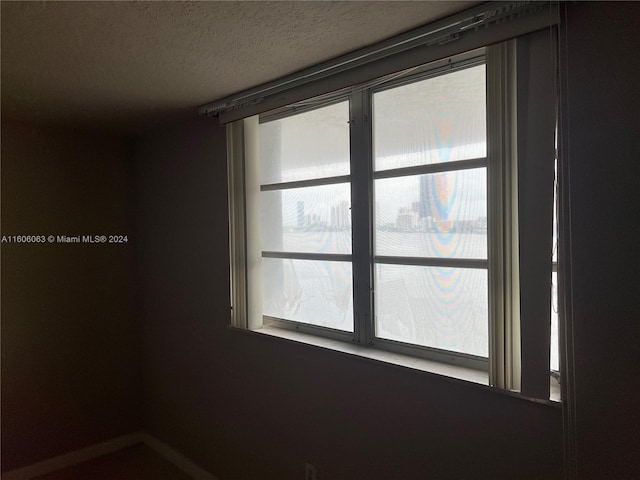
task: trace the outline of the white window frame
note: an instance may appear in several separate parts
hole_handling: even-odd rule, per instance
[[[262,316],[261,293],[259,198],[257,130],[259,120],[256,116],[229,123],[227,129],[229,192],[232,309],[232,326],[247,330],[257,330],[267,325],[407,355],[487,371],[490,385],[509,391],[521,391],[521,360],[518,212],[518,195],[516,71],[516,47],[514,41],[507,41],[484,49],[427,65],[398,78],[384,78],[369,86],[348,89],[311,102],[320,107],[346,97],[350,98],[351,148],[351,175],[335,181],[351,181],[353,244],[352,255],[296,255],[296,258],[347,260],[352,262],[354,282],[354,333],[350,333],[302,323]],[[489,305],[489,359],[377,338],[374,333],[372,221],[373,210],[372,191],[374,178],[382,178],[391,174],[373,172],[371,154],[371,95],[382,88],[393,88],[399,82],[417,81],[453,68],[461,68],[478,62],[482,56],[486,65],[487,79],[487,158],[468,161],[475,167],[487,167],[488,221],[488,256],[486,262],[488,273]],[[293,111],[289,106],[263,115],[263,120],[287,115]],[[463,169],[464,161],[445,165],[453,170]],[[426,166],[419,173],[433,173],[440,167]],[[312,186],[317,181],[297,182],[297,186]],[[443,265],[451,267],[456,260],[443,260]],[[279,256],[271,251],[267,256]]]
[[[366,306],[370,308],[364,314],[373,320],[364,321],[363,329],[364,339],[359,342],[375,348],[388,351],[484,371],[488,371],[488,359],[478,356],[382,338],[375,335],[375,306],[372,297]],[[366,108],[362,121],[366,126],[364,134],[368,148],[372,145],[371,122],[366,121],[367,116],[373,117],[373,112],[370,107],[373,95],[379,92],[472,67],[486,64],[484,49],[465,54],[428,65],[420,71],[396,78],[371,88],[368,92],[363,92],[361,101]],[[468,159],[435,164],[428,164],[415,167],[403,167],[373,172],[371,153],[367,151],[367,163],[370,167],[368,184],[361,187],[369,189],[369,218],[374,219],[373,185],[377,179],[460,171],[478,168],[488,168],[488,157]],[[483,259],[439,258],[424,258],[375,255],[371,250],[362,261],[362,268],[375,268],[375,264],[385,264],[452,267],[459,268],[477,268],[488,271],[489,267],[488,257]],[[371,292],[375,297],[375,279],[372,271],[371,276]],[[374,236],[373,225],[366,225],[367,229],[372,240]],[[372,258],[371,265],[368,258]]]

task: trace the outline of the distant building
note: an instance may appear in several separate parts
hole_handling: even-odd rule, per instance
[[[338,204],[331,207],[330,224],[330,228],[337,230],[345,230],[350,227],[350,223],[349,205],[347,201],[343,201]]]
[[[420,223],[420,219],[419,215],[415,212],[405,208],[401,208],[398,215],[396,219],[396,228],[401,231],[410,231],[417,230]]]
[[[305,215],[304,216],[304,224],[303,222],[304,227],[317,227],[320,221],[320,217],[317,213],[313,212],[310,213]]]
[[[435,175],[422,175],[420,178],[420,198],[417,212],[420,218],[424,218],[431,217],[438,220],[436,201],[436,194]]]
[[[297,226],[299,227],[303,227],[304,225],[305,213],[304,214],[305,210],[304,202],[302,201],[298,201],[297,204]]]

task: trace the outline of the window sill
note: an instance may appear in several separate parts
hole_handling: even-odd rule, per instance
[[[421,371],[455,380],[460,380],[476,384],[494,392],[535,402],[557,406],[560,406],[560,386],[556,379],[551,378],[551,398],[547,401],[524,396],[517,392],[512,392],[490,387],[487,372],[470,368],[442,363],[434,361],[386,351],[309,334],[273,326],[267,326],[254,330],[246,330],[231,326],[232,330],[275,337],[344,353],[370,359],[381,362]]]

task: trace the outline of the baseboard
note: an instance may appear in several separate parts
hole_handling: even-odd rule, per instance
[[[197,465],[182,454],[156,438],[143,432],[141,435],[143,443],[154,450],[159,454],[196,480],[218,480],[218,478]]]
[[[1,474],[1,480],[28,480],[105,455],[116,452],[122,449],[143,443],[190,476],[195,480],[218,480],[218,478],[197,465],[181,453],[154,437],[144,432],[137,432],[114,438],[107,441],[61,455],[27,466]]]
[[[114,438],[107,441],[44,460],[31,465],[7,472],[1,475],[1,480],[28,480],[38,476],[45,475],[54,471],[81,463],[97,457],[113,453],[117,451],[143,442],[142,433],[138,432]]]

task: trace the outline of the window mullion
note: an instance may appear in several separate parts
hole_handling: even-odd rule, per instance
[[[354,341],[361,344],[370,344],[373,338],[372,303],[372,236],[371,215],[372,189],[371,144],[371,112],[369,91],[352,93],[350,100],[350,143],[351,159],[352,231],[352,240],[354,296]]]

